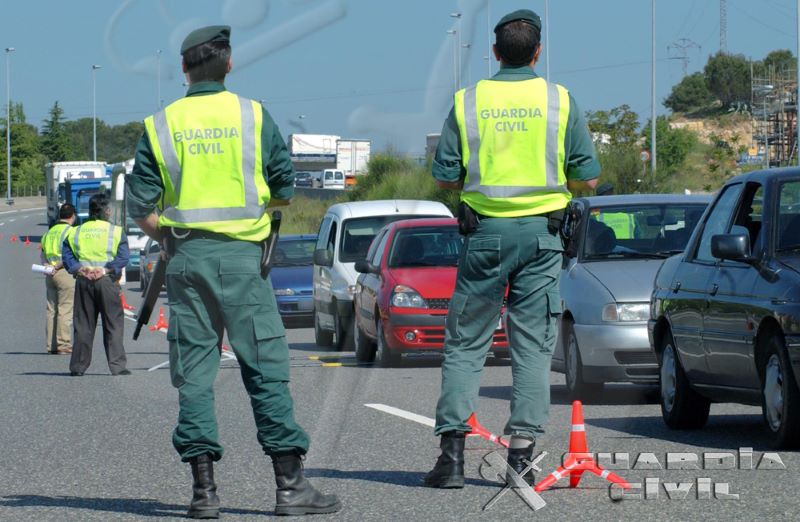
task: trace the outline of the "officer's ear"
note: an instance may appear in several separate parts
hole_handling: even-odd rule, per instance
[[[182,71],[184,74],[188,74],[188,68],[186,63],[185,58],[182,58]]]
[[[543,44],[539,43],[535,51],[533,59],[533,64],[534,64],[538,63],[542,49],[542,45]]]
[[[495,43],[492,46],[492,50],[496,60],[496,61],[500,62],[501,60],[502,62],[500,54]]]
[[[231,71],[233,67],[232,61],[232,57],[229,57],[228,59],[227,66],[226,75],[231,72]]]

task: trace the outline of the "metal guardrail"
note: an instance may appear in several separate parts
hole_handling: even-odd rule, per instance
[[[334,199],[343,195],[346,191],[341,190],[316,188],[300,187],[296,187],[295,190],[296,195],[305,197],[310,199],[325,200]]]

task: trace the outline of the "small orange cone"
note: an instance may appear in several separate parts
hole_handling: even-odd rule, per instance
[[[466,436],[478,436],[489,441],[508,448],[509,444],[506,440],[492,433],[479,423],[474,412],[473,412],[468,419],[466,423],[470,426],[471,430]]]
[[[615,483],[625,489],[630,489],[630,484],[622,478],[598,465],[595,461],[591,453],[589,453],[582,410],[582,405],[580,401],[574,401],[572,407],[572,424],[570,436],[569,452],[563,460],[563,464],[537,484],[534,489],[537,493],[546,490],[568,474],[570,475],[570,488],[576,488],[583,473],[588,470],[609,482]]]
[[[126,301],[124,293],[120,293],[122,308],[127,311],[131,311],[135,310],[135,306],[129,305]]]
[[[16,243],[17,241],[17,237],[16,235],[12,235],[10,238],[10,242],[12,243]]]
[[[26,247],[30,245],[31,244],[30,240],[30,236],[27,236],[24,242],[24,244]]]
[[[164,330],[168,330],[168,325],[165,320],[163,307],[159,307],[159,316],[157,321],[155,325],[149,327],[150,331]]]

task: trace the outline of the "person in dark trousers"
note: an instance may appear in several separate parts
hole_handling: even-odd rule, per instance
[[[103,341],[111,375],[131,375],[126,367],[127,361],[123,345],[124,313],[121,304],[119,280],[129,257],[128,243],[122,228],[110,223],[111,211],[109,198],[104,194],[95,194],[89,200],[89,220],[70,231],[63,243],[62,250],[63,263],[69,273],[76,277],[73,320],[74,334],[73,350],[70,362],[71,376],[83,376],[91,363],[92,349],[98,314],[102,317]]]
[[[550,364],[556,337],[557,316],[561,313],[559,282],[563,248],[558,231],[572,191],[595,189],[600,168],[585,120],[566,88],[538,77],[533,69],[540,55],[541,19],[531,10],[518,10],[503,17],[495,28],[495,55],[502,65],[496,76],[455,93],[453,110],[445,123],[431,171],[440,188],[460,191],[459,224],[465,240],[446,323],[441,393],[437,406],[435,434],[441,436],[441,455],[423,483],[432,488],[462,488],[464,484],[464,440],[471,427],[465,422],[476,409],[481,374],[507,291],[506,320],[512,366],[511,414],[503,432],[509,436],[508,465],[520,475],[531,460],[536,437],[543,434],[550,406]],[[522,478],[532,484],[534,477],[530,471]]]
[[[223,457],[214,406],[214,381],[219,368],[221,342],[225,331],[237,358],[256,422],[258,440],[265,454],[271,458],[277,486],[275,513],[283,516],[334,512],[342,507],[336,496],[321,494],[304,476],[302,459],[309,447],[309,437],[295,421],[293,403],[289,388],[289,348],[269,278],[261,270],[261,256],[272,225],[267,206],[287,205],[294,194],[294,172],[288,150],[273,119],[261,104],[225,90],[224,79],[231,69],[230,26],[211,26],[192,31],[182,43],[183,70],[190,84],[187,95],[145,120],[145,131],[135,155],[136,162],[127,185],[128,212],[146,234],[165,245],[169,256],[166,277],[170,306],[169,331],[171,380],[178,390],[180,411],[172,442],[184,462],[190,463],[194,482],[188,516],[195,518],[218,518],[220,505],[212,465]]]

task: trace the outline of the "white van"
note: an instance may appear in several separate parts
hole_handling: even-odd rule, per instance
[[[374,237],[386,224],[403,219],[429,217],[454,217],[443,203],[420,200],[381,200],[333,204],[327,211],[321,223],[314,255],[313,282],[315,339],[318,346],[330,346],[334,344],[338,350],[353,349],[353,320],[354,316],[353,299],[358,274],[353,267],[356,261],[364,259]]]
[[[321,179],[322,189],[328,189],[345,190],[345,175],[342,170],[330,169],[325,169],[322,173]]]

